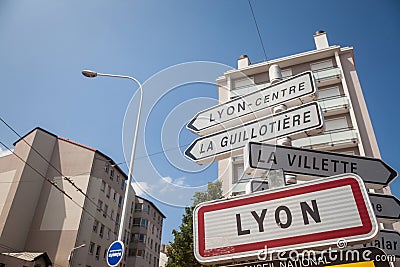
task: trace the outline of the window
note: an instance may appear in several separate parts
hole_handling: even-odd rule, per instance
[[[100,200],[98,200],[97,210],[100,211],[102,210],[103,202]]]
[[[293,75],[292,73],[292,69],[290,68],[286,69],[281,70],[282,77],[283,79],[291,77]]]
[[[105,163],[105,164],[104,170],[107,174],[109,170],[109,163]]]
[[[330,59],[328,60],[322,61],[310,64],[311,68],[312,71],[316,71],[318,70],[331,68],[333,67],[333,63],[332,59]]]
[[[95,219],[93,226],[93,232],[97,233],[97,230],[99,222],[96,220]]]
[[[141,212],[142,210],[143,204],[141,203],[136,203],[135,206],[135,212]]]
[[[125,184],[125,182],[121,182],[121,190],[124,190]]]
[[[130,230],[132,222],[132,217],[130,216],[129,218],[128,227]]]
[[[117,196],[117,192],[114,192],[113,196],[113,200],[116,201]]]
[[[144,252],[145,254],[144,250],[140,249],[138,249],[137,252],[136,256],[137,255],[138,256],[142,256],[144,259]]]
[[[90,242],[89,249],[89,253],[92,254],[93,254],[94,249],[95,245],[93,242]]]
[[[154,257],[153,264],[154,267],[156,267],[156,257]]]
[[[153,220],[157,219],[156,218],[156,211],[154,211],[153,214]]]
[[[100,231],[99,233],[100,237],[103,237],[104,231],[104,226],[105,225],[101,224]]]
[[[114,210],[111,210],[111,216],[110,214],[111,220],[113,220],[114,214]]]
[[[103,217],[107,217],[108,205],[105,205],[103,215]]]
[[[140,222],[140,226],[143,227],[147,229],[148,227],[148,219],[144,219],[142,218]]]
[[[341,95],[340,91],[338,86],[333,86],[335,87],[331,87],[318,90],[318,99],[322,99],[336,97]]]
[[[113,180],[114,176],[114,169],[111,169],[110,174],[110,179]]]
[[[143,206],[143,210],[142,211],[148,214],[150,214],[150,206],[147,204]]]
[[[116,224],[120,224],[119,223],[120,216],[118,212],[116,215]]]
[[[156,241],[155,246],[154,248],[156,253],[157,253],[157,251],[158,245]]]
[[[111,235],[111,229],[109,228],[107,228],[107,240],[109,240]]]
[[[101,246],[99,245],[97,245],[96,252],[95,257],[96,255],[96,259],[99,259],[100,252],[101,250]]]
[[[332,131],[342,129],[348,129],[349,127],[346,117],[340,117],[338,118],[330,119],[326,119],[325,122],[326,126],[325,131]]]
[[[105,181],[102,181],[101,188],[100,189],[103,193],[105,190],[106,185]]]
[[[119,183],[120,179],[120,175],[118,173],[116,177],[117,183]]]
[[[138,218],[134,218],[133,221],[133,226],[140,226],[140,220],[142,219]]]
[[[150,245],[150,249],[153,249],[153,239],[151,239]]]
[[[252,175],[248,175],[244,170],[243,162],[239,161],[241,162],[235,162],[233,165],[233,171],[232,184],[235,184],[241,181],[246,181],[253,178],[253,176]]]
[[[119,196],[118,206],[121,207],[122,203],[122,196]]]
[[[108,184],[106,196],[108,199],[110,196],[111,190],[111,186],[109,185]]]
[[[103,254],[103,258],[106,259],[107,255],[107,249],[105,249]]]
[[[131,215],[133,213],[134,203],[132,200],[130,211]]]

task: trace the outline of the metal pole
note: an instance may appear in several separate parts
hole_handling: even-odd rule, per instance
[[[140,99],[137,118],[135,131],[132,148],[130,161],[128,173],[128,182],[126,186],[126,190],[125,191],[123,204],[121,218],[121,224],[119,230],[118,236],[118,240],[124,242],[124,240],[122,240],[122,235],[123,235],[126,211],[127,204],[130,185],[134,165],[134,161],[137,141],[139,127],[141,111],[142,109],[143,91],[141,83],[136,79],[132,77],[128,76],[109,74],[97,73],[98,76],[105,76],[110,77],[123,78],[132,80],[138,84],[139,85],[140,95]]]
[[[130,185],[134,165],[134,161],[137,141],[140,118],[142,107],[143,93],[143,89],[141,83],[136,79],[130,76],[118,75],[112,74],[96,73],[98,72],[84,70],[82,73],[85,77],[93,78],[97,76],[102,76],[119,78],[128,79],[132,80],[139,85],[140,95],[140,99],[137,118],[135,131],[132,148],[128,174],[128,180],[127,187],[125,191],[121,217],[121,224],[119,230],[118,236],[118,240],[124,242],[122,239],[122,235],[124,230],[124,226],[126,209]]]
[[[68,258],[68,266],[71,267],[72,265],[72,261],[74,254],[74,252],[75,250],[86,246],[86,244],[82,244],[82,245],[76,247],[71,250]]]

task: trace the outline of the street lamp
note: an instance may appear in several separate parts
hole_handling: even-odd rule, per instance
[[[71,250],[69,255],[68,258],[68,265],[71,266],[73,256],[73,252],[78,249],[86,246],[86,244],[82,244],[82,245],[76,247]]]
[[[85,76],[89,78],[94,78],[98,76],[102,76],[120,78],[129,79],[135,81],[139,85],[140,95],[140,99],[136,124],[135,132],[133,142],[130,162],[129,166],[128,181],[127,187],[125,191],[123,207],[122,209],[121,224],[118,235],[118,240],[123,242],[122,237],[124,228],[125,216],[127,206],[128,196],[129,189],[132,176],[136,147],[139,125],[141,111],[142,107],[143,91],[141,83],[136,79],[132,77],[128,76],[119,75],[111,74],[98,73],[90,70],[83,70],[82,73]]]

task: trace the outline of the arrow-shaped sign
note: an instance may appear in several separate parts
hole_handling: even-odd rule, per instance
[[[283,103],[288,108],[300,105],[315,100],[317,96],[317,87],[312,72],[308,71],[288,79],[265,88],[213,107],[200,112],[188,123],[187,128],[201,136],[238,125],[258,118],[272,114],[272,107]]]
[[[252,173],[257,169],[262,169],[266,170],[273,169],[282,169],[287,172],[296,174],[300,174],[324,177],[329,176],[346,173],[353,173],[358,174],[371,188],[381,188],[388,185],[397,175],[397,172],[380,159],[357,156],[328,152],[266,144],[250,142],[243,154],[248,155],[245,159],[245,168],[248,173]]]
[[[229,129],[207,136],[196,139],[185,151],[186,156],[200,164],[211,162],[231,156],[242,153],[242,148],[250,141],[266,141],[285,136],[295,137],[304,137],[321,132],[324,126],[323,115],[317,102],[313,102],[301,106],[293,108],[277,114],[268,116],[252,122]]]
[[[371,193],[369,193],[369,195],[375,214],[377,218],[383,221],[393,222],[397,222],[400,218],[400,201],[395,196],[391,195]],[[400,248],[400,243],[399,245],[399,250]]]
[[[380,230],[380,232],[377,239],[369,243],[362,245],[364,247],[371,246],[376,247],[382,249],[389,255],[394,255],[397,257],[395,258],[400,258],[400,233],[396,231],[390,230]],[[360,247],[358,244],[356,247]]]

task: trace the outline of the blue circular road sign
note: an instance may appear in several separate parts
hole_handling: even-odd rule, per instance
[[[108,249],[107,254],[107,258],[106,258],[108,266],[113,267],[118,265],[121,261],[123,256],[124,250],[124,245],[122,241],[114,241],[110,246]]]

